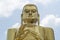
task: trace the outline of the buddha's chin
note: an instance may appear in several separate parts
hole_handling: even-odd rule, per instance
[[[23,19],[26,20],[39,20],[36,18],[25,18],[27,19]]]
[[[24,19],[28,20],[26,19],[30,20],[34,20],[38,18],[35,17],[29,17]]]

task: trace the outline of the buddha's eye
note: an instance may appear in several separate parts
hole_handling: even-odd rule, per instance
[[[24,13],[29,13],[29,10],[27,9],[23,10],[26,12]]]
[[[35,13],[36,12],[35,8],[33,11],[32,9],[32,13]]]

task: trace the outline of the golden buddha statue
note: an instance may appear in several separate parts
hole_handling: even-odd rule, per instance
[[[28,4],[24,6],[21,16],[21,27],[20,25],[19,29],[14,29],[16,28],[12,29],[8,29],[7,40],[54,40],[54,33],[52,28],[45,27],[39,26],[39,17],[38,10],[36,6],[37,5],[32,4]]]

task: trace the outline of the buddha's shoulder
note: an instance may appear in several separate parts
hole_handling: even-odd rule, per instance
[[[39,26],[39,28],[45,30],[49,30],[53,31],[53,28],[41,26]]]
[[[12,32],[14,33],[17,32],[17,28],[9,28],[7,32],[9,33]]]

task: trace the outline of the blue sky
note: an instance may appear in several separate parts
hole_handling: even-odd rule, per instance
[[[7,38],[7,30],[10,28],[18,28],[20,25],[21,21],[21,17],[20,16],[22,12],[22,9],[25,4],[31,3],[37,5],[40,16],[40,25],[46,27],[50,27],[54,29],[55,39],[56,40],[60,40],[60,35],[59,37],[60,33],[60,0],[0,0],[0,40],[6,40]]]

